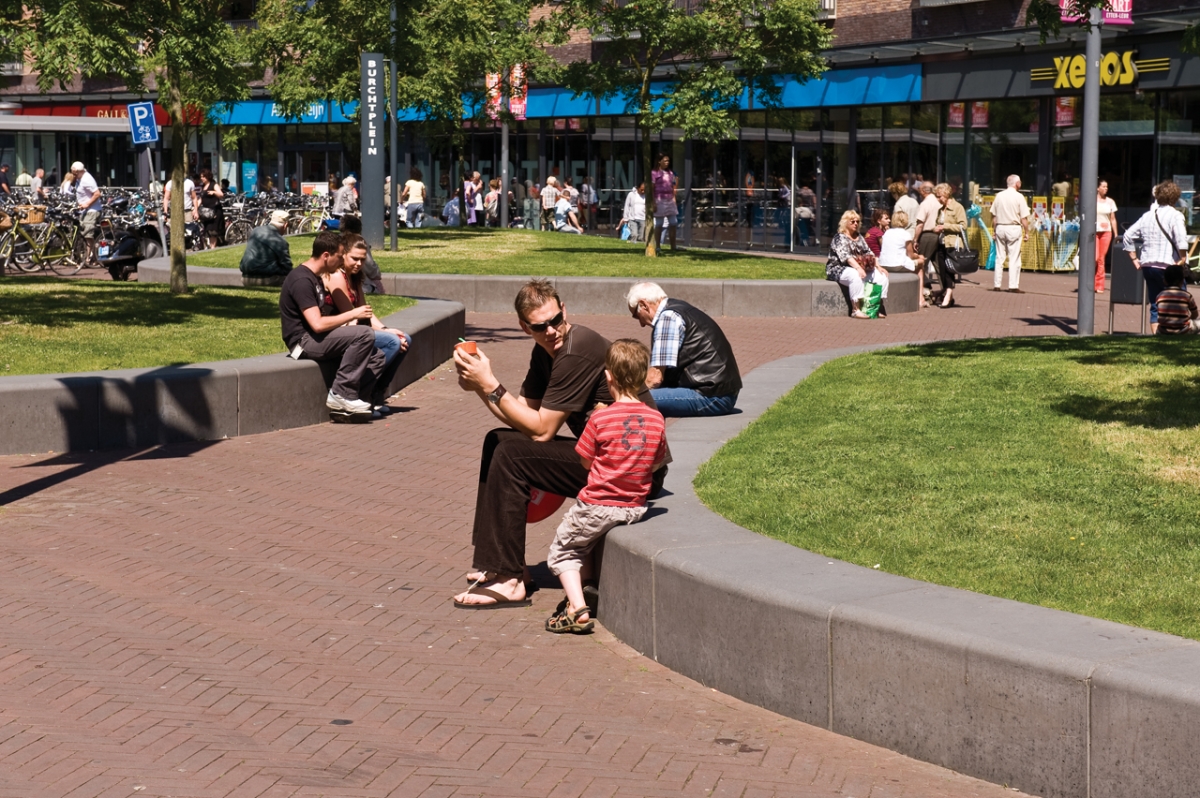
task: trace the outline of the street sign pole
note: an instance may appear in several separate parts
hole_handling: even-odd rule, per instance
[[[1094,334],[1096,247],[1096,225],[1100,86],[1101,32],[1101,8],[1092,7],[1089,18],[1090,28],[1087,36],[1085,52],[1086,65],[1082,124],[1081,128],[1082,150],[1081,154],[1079,260],[1077,302],[1077,336],[1090,336]]]
[[[383,249],[383,212],[384,132],[382,121],[384,104],[382,97],[383,55],[378,53],[361,53],[361,99],[360,103],[361,163],[359,190],[363,236],[370,247]]]

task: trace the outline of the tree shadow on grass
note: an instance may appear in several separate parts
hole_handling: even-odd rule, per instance
[[[15,318],[23,324],[51,327],[67,327],[83,323],[96,323],[132,327],[146,327],[186,323],[198,317],[211,317],[217,321],[232,319],[269,320],[278,318],[278,289],[238,289],[223,291],[209,287],[186,295],[172,295],[163,287],[105,283],[66,283],[48,278],[34,278],[26,282],[33,285],[49,284],[46,290],[23,292],[18,296],[8,295],[6,299],[12,301],[11,310],[3,315],[6,319]]]
[[[875,355],[882,358],[921,359],[938,358],[954,359],[999,353],[1056,355],[1079,365],[1121,368],[1185,368],[1200,371],[1200,347],[1195,339],[1143,337],[1134,338],[1120,337],[995,339],[943,342],[884,351]],[[1131,400],[1073,392],[1063,394],[1050,406],[1055,412],[1094,423],[1117,423],[1151,429],[1167,429],[1200,426],[1200,372],[1143,379],[1136,387],[1137,399]]]

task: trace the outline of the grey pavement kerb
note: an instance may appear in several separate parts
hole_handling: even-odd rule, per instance
[[[1192,797],[1200,780],[1200,643],[1092,618],[933,585],[837,561],[750,532],[707,510],[695,495],[691,483],[700,465],[817,367],[829,359],[885,347],[866,346],[789,357],[761,366],[746,377],[736,416],[676,421],[669,430],[673,454],[671,489],[639,524],[610,531],[603,552],[601,621],[620,639],[674,670],[721,691],[788,716],[974,776],[1034,793],[1065,798],[1120,798],[1137,795]]]

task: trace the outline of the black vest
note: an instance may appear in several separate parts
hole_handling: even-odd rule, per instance
[[[664,369],[663,387],[683,387],[693,389],[707,397],[716,397],[736,394],[741,390],[742,383],[736,362],[730,345],[720,328],[708,315],[684,301],[668,298],[663,309],[676,312],[683,318],[685,326],[684,337],[677,359],[678,367]]]

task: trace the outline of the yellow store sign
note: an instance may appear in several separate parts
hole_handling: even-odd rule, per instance
[[[1139,75],[1145,72],[1169,71],[1170,67],[1170,58],[1135,60],[1135,50],[1119,52],[1110,52],[1103,55],[1100,64],[1100,76],[1103,86],[1131,85]],[[1054,80],[1054,89],[1080,89],[1084,86],[1087,65],[1085,55],[1077,54],[1073,56],[1054,57],[1054,67],[1032,69],[1030,75],[1031,81]]]

